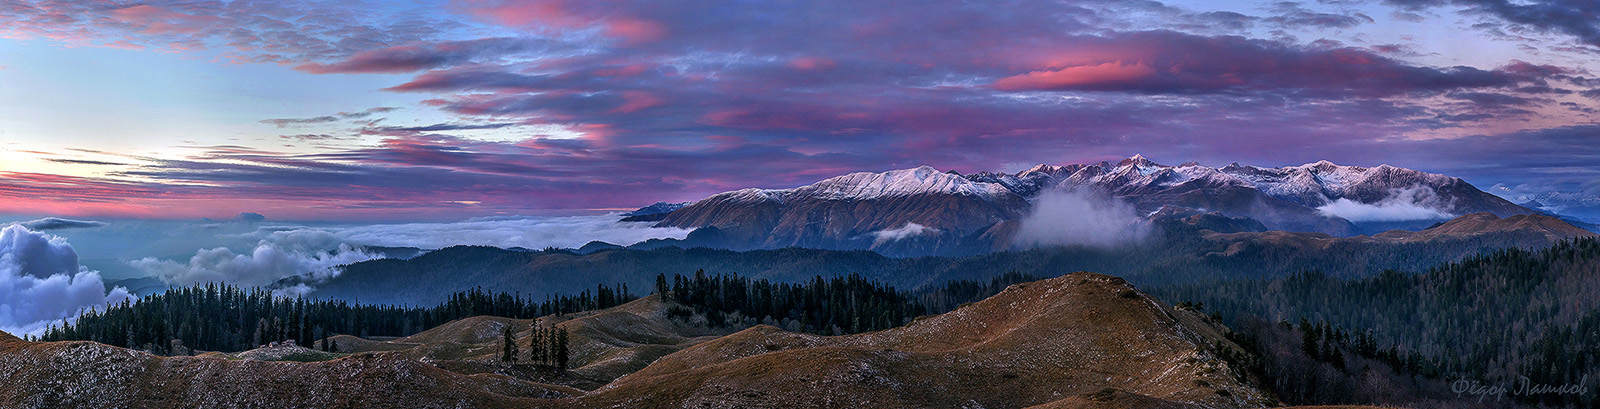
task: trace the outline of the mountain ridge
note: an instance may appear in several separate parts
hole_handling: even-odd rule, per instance
[[[1366,276],[1388,269],[1417,269],[1481,252],[1513,247],[1538,247],[1589,233],[1570,227],[1559,229],[1572,235],[1553,235],[1549,229],[1521,229],[1563,223],[1547,216],[1526,216],[1518,219],[1538,222],[1482,224],[1478,230],[1458,230],[1446,235],[1436,232],[1337,237],[1321,233],[1269,231],[1253,219],[1225,217],[1217,213],[1185,213],[1173,211],[1161,215],[1148,241],[1115,248],[1053,247],[1005,251],[958,257],[933,256],[898,258],[867,250],[832,250],[791,247],[771,250],[727,250],[660,242],[624,248],[590,244],[586,250],[517,251],[477,246],[458,246],[430,252],[409,260],[381,259],[346,265],[339,275],[325,281],[303,282],[291,279],[275,284],[276,289],[305,284],[311,288],[310,297],[415,305],[443,302],[440,295],[480,286],[530,294],[570,294],[594,289],[594,282],[626,284],[634,288],[648,288],[655,274],[676,275],[704,269],[708,274],[735,273],[782,282],[801,282],[817,276],[837,276],[854,273],[908,290],[951,279],[982,279],[1012,271],[1042,276],[1081,270],[1106,271],[1146,286],[1188,282],[1201,277],[1268,277],[1306,269],[1318,269],[1342,276]]]
[[[715,227],[728,236],[727,248],[755,249],[797,246],[830,249],[868,249],[894,256],[975,254],[1022,245],[1014,239],[1018,225],[1025,222],[1050,192],[1084,191],[1126,203],[1145,218],[1169,208],[1255,219],[1272,230],[1325,233],[1337,236],[1373,234],[1399,227],[1416,229],[1463,214],[1485,212],[1504,217],[1537,212],[1485,192],[1459,178],[1391,166],[1342,166],[1326,161],[1272,168],[1233,164],[1215,169],[1192,162],[1170,167],[1137,155],[1114,163],[1054,165],[1043,164],[1015,173],[982,172],[964,175],[927,166],[881,172],[856,172],[789,189],[744,189],[719,193],[650,219],[659,227],[698,228]]]

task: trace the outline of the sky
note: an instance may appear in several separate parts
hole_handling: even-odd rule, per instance
[[[931,166],[956,171],[1017,171],[1039,164],[1089,163],[1141,154],[1161,162],[1285,166],[1325,160],[1352,165],[1388,164],[1456,176],[1514,201],[1534,199],[1566,214],[1600,219],[1600,4],[1593,0],[1054,1],[832,0],[774,2],[653,0],[247,1],[142,1],[0,0],[0,214],[16,218],[221,220],[250,211],[278,220],[398,223],[457,221],[477,217],[595,215],[748,187],[787,188],[850,172]]]

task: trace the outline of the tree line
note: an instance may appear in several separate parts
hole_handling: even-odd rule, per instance
[[[457,319],[482,315],[526,319],[608,308],[638,299],[625,284],[601,285],[574,295],[555,295],[540,299],[476,288],[450,294],[443,303],[429,308],[362,304],[357,301],[317,300],[279,294],[269,290],[212,283],[179,288],[86,312],[74,320],[49,328],[37,341],[86,340],[167,355],[195,350],[237,352],[276,342],[291,341],[300,346],[337,351],[331,337],[337,333],[361,337],[408,336]],[[765,323],[805,332],[832,334],[868,332],[900,326],[919,316],[942,313],[963,304],[989,297],[1011,284],[1036,280],[1034,276],[1014,272],[983,281],[957,280],[917,292],[905,292],[855,274],[827,279],[821,275],[800,283],[779,283],[732,274],[706,275],[703,270],[690,275],[657,276],[655,292],[673,304],[668,315],[681,320],[700,319],[708,326],[724,327],[747,326]],[[553,329],[534,329],[531,343],[502,359],[531,361],[539,365],[560,367],[565,359],[564,333]]]
[[[669,309],[669,316],[681,319],[703,316],[708,325],[716,327],[745,326],[763,323],[786,327],[797,331],[838,334],[867,332],[896,327],[928,312],[927,308],[905,293],[855,274],[832,278],[817,276],[803,283],[775,283],[765,279],[754,279],[734,274],[706,275],[702,269],[691,276],[675,274],[669,280],[664,274],[656,277],[656,292],[663,295],[664,300],[678,303],[684,307]]]
[[[310,348],[315,341],[337,334],[360,336],[408,336],[453,320],[480,315],[489,315],[522,319],[607,308],[637,299],[624,285],[609,286],[602,284],[576,295],[554,295],[541,300],[477,288],[451,294],[444,303],[430,308],[362,304],[340,300],[315,300],[277,295],[269,290],[213,283],[170,289],[164,292],[86,312],[72,321],[51,327],[38,339],[42,341],[84,340],[164,354],[176,353],[172,340],[178,340],[185,349],[233,352],[247,350],[272,342],[291,341]]]
[[[1263,355],[1283,357],[1286,349],[1307,360],[1274,362],[1265,369],[1302,382],[1279,385],[1290,404],[1409,403],[1400,401],[1371,402],[1358,386],[1331,392],[1332,385],[1371,383],[1373,366],[1394,375],[1386,385],[1411,390],[1414,396],[1452,396],[1449,383],[1462,379],[1512,386],[1525,377],[1532,383],[1558,386],[1586,381],[1590,390],[1600,390],[1600,279],[1600,239],[1574,239],[1536,250],[1508,249],[1472,256],[1415,273],[1385,271],[1373,277],[1345,280],[1312,270],[1275,279],[1234,281],[1152,289],[1160,297],[1206,305],[1244,337],[1264,346]],[[1506,396],[1507,402],[1554,407],[1600,407],[1600,400],[1592,394],[1540,394],[1532,396]],[[1309,368],[1325,368],[1327,376],[1317,380],[1306,377],[1319,372]]]

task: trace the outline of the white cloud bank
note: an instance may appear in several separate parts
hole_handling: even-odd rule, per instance
[[[0,330],[16,335],[40,335],[50,326],[76,317],[81,311],[133,298],[125,288],[117,287],[108,293],[99,274],[77,265],[78,256],[69,243],[59,237],[32,231],[20,225],[12,224],[0,231]]]
[[[1355,222],[1387,222],[1449,219],[1456,216],[1447,210],[1449,206],[1430,189],[1420,186],[1416,186],[1409,188],[1391,190],[1389,196],[1380,201],[1368,204],[1341,198],[1317,208],[1319,214],[1331,217],[1339,217]]]
[[[484,218],[452,223],[417,223],[362,226],[336,231],[336,235],[346,242],[364,245],[435,249],[458,245],[484,245],[504,248],[515,247],[538,249],[549,247],[576,248],[595,240],[626,246],[654,238],[685,238],[691,230],[675,228],[653,228],[650,223],[620,222],[616,215],[601,216],[494,218]]]
[[[340,272],[338,266],[374,259],[381,256],[361,251],[348,244],[341,243],[331,250],[315,250],[264,240],[247,253],[236,253],[225,247],[200,250],[185,263],[148,257],[128,262],[131,266],[149,273],[169,285],[185,286],[213,282],[221,282],[244,286],[264,286],[285,278],[297,276],[315,281],[324,280],[335,276]]]
[[[217,247],[199,250],[185,262],[148,257],[130,261],[130,265],[171,285],[189,285],[213,282],[221,282],[249,286],[264,286],[289,277],[298,277],[314,283],[337,276],[343,271],[338,266],[379,258],[379,254],[362,251],[360,246],[413,247],[429,250],[459,245],[484,245],[504,248],[517,247],[540,249],[548,247],[577,248],[590,241],[597,240],[626,245],[654,238],[685,238],[690,230],[673,228],[652,228],[649,223],[623,223],[615,216],[580,216],[582,217],[473,219],[462,222],[391,224],[317,228],[300,227],[264,229],[244,236],[256,238],[254,246]]]
[[[1122,201],[1082,191],[1050,191],[1040,195],[1029,214],[1023,218],[1014,241],[1019,247],[1062,246],[1082,246],[1108,248],[1139,242],[1148,237],[1152,226],[1138,215],[1134,207]]]
[[[937,234],[941,230],[932,228],[916,223],[908,223],[900,228],[888,229],[869,233],[874,239],[874,246],[889,242],[927,234]]]

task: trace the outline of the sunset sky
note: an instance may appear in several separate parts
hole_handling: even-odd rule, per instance
[[[439,221],[488,216],[592,214],[748,187],[790,187],[845,173],[928,166],[965,172],[1023,170],[1033,165],[1096,162],[1140,154],[1163,163],[1294,165],[1323,160],[1352,165],[1388,164],[1457,176],[1514,201],[1537,199],[1556,210],[1591,219],[1600,218],[1600,7],[1594,0],[1184,1],[739,1],[621,0],[360,2],[356,1],[144,1],[0,0],[0,214],[92,218],[225,218],[252,211],[278,220]]]

